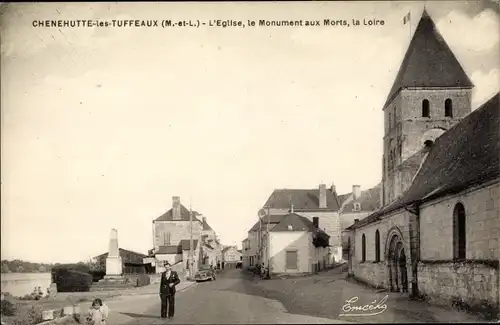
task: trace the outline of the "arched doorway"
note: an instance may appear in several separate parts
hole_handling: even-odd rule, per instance
[[[390,233],[388,238],[387,255],[387,262],[389,279],[389,283],[390,291],[397,292],[408,293],[408,283],[407,264],[405,251],[403,243],[402,237],[399,232],[394,231]]]

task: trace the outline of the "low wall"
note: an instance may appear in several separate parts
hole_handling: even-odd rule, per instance
[[[388,288],[387,284],[386,273],[386,267],[385,263],[381,262],[367,262],[363,263],[359,263],[353,267],[353,274],[356,279],[361,281],[373,287],[378,288]]]
[[[443,303],[488,314],[493,313],[493,316],[499,312],[498,284],[499,266],[498,261],[485,261],[471,260],[462,262],[444,261],[420,261],[418,264],[418,283],[419,293],[425,298],[439,304]]]

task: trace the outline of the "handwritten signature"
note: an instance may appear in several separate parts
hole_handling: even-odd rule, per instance
[[[342,311],[345,313],[342,313],[338,316],[374,316],[380,314],[386,310],[387,306],[385,303],[389,297],[387,295],[378,302],[375,300],[369,304],[361,306],[357,306],[353,305],[360,299],[357,297],[353,297],[348,300],[346,300],[346,304],[342,306]]]

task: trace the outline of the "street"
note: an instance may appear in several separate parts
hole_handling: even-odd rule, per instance
[[[219,274],[216,281],[195,284],[177,293],[175,315],[174,319],[160,319],[160,301],[157,294],[147,294],[132,296],[125,296],[120,299],[108,302],[111,312],[109,319],[109,325],[129,324],[134,325],[167,324],[226,324],[249,323],[271,324],[290,323],[324,324],[329,323],[381,323],[438,322],[482,322],[474,315],[430,305],[420,301],[411,301],[407,298],[396,293],[378,292],[345,279],[345,273],[341,267],[309,276],[283,279],[262,280],[238,269],[227,270]],[[384,309],[359,315],[346,315],[345,304],[354,297],[360,299],[353,306],[384,304]]]
[[[122,323],[127,320],[124,316],[128,316],[127,324],[135,325],[158,324],[211,324],[264,323],[270,324],[283,323],[306,323],[311,324],[346,323],[346,321],[302,315],[290,314],[279,301],[266,298],[266,293],[257,283],[254,279],[238,270],[228,270],[218,276],[217,280],[212,282],[203,282],[176,294],[175,318],[170,320],[160,318],[160,303],[158,295],[147,295],[131,297],[127,299],[115,302],[110,302],[110,308],[112,312],[121,314],[122,318],[115,321],[110,316],[110,324]]]

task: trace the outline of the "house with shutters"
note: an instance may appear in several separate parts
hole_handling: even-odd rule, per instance
[[[340,211],[340,202],[337,194],[335,184],[328,189],[325,184],[321,184],[315,189],[275,189],[262,208],[270,215],[261,224],[259,220],[251,230],[254,230],[254,236],[260,232],[263,236],[266,232],[267,224],[277,224],[281,222],[280,216],[287,215],[292,212],[297,215],[303,216],[312,222],[314,217],[318,217],[318,224],[321,230],[329,236],[328,255],[326,265],[329,266],[342,260],[341,227],[339,209]],[[261,257],[265,252],[261,252]],[[259,256],[259,251],[256,255]]]
[[[263,235],[263,257],[262,262],[268,268],[271,275],[284,274],[296,274],[317,272],[322,269],[328,267],[329,249],[329,236],[320,228],[319,217],[312,217],[312,221],[307,217],[291,212],[280,216],[279,221],[268,226],[268,230]]]
[[[498,314],[500,302],[500,280],[499,271],[500,249],[500,104],[499,93],[471,113],[471,100],[473,85],[457,59],[440,34],[428,12],[424,10],[383,109],[385,120],[382,190],[382,208],[348,227],[349,257],[348,267],[350,275],[366,283],[413,297],[425,297],[437,303],[453,304]]]

